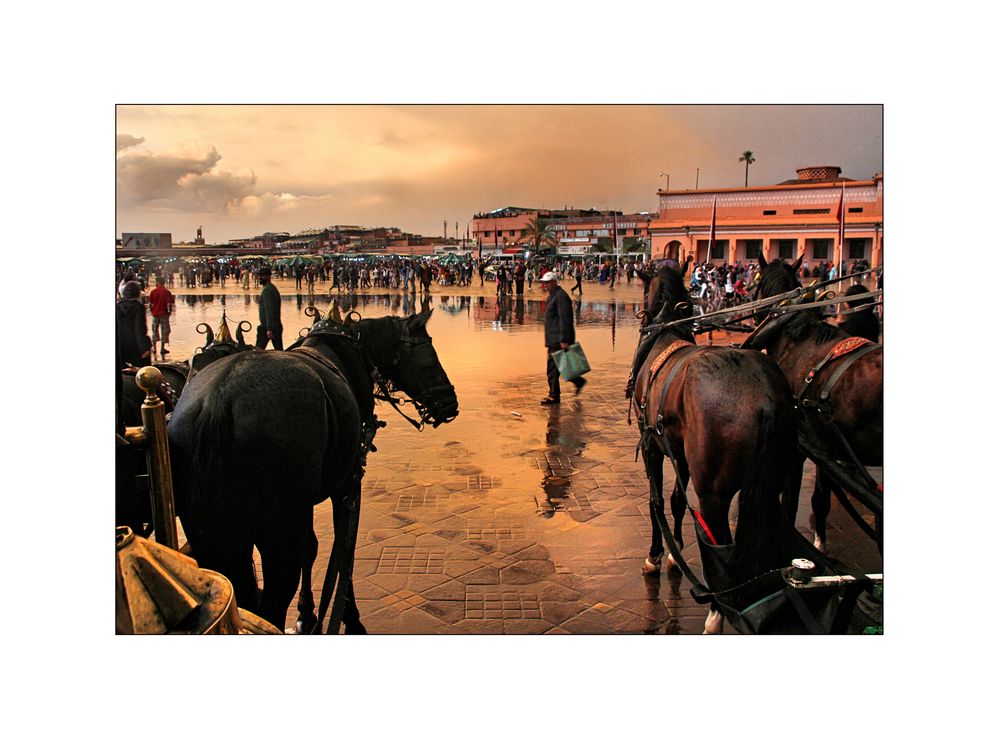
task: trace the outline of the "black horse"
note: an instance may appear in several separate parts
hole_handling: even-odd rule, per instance
[[[782,313],[778,310],[749,337],[744,347],[764,350],[776,359],[787,378],[797,399],[802,440],[813,449],[823,451],[852,471],[850,479],[861,480],[859,494],[867,487],[876,495],[881,493],[864,468],[883,465],[883,347],[868,340],[858,338],[827,322],[811,310]],[[811,502],[816,549],[826,550],[826,521],[830,508],[832,491],[842,499],[841,488],[829,476],[835,469],[817,459],[816,480]],[[759,260],[762,270],[756,297],[764,298],[782,294],[801,287],[797,274],[802,258],[790,265],[779,261],[768,262],[761,256]],[[876,511],[876,530],[870,531],[858,516],[856,521],[880,543],[880,511]]]
[[[682,549],[681,523],[687,503],[686,488],[692,480],[701,510],[694,511],[706,583],[716,591],[741,583],[767,570],[788,565],[793,553],[788,543],[786,519],[779,502],[782,494],[789,518],[793,521],[800,485],[801,462],[795,443],[795,418],[792,395],[787,381],[774,361],[757,352],[719,347],[697,346],[690,328],[665,324],[692,316],[690,301],[679,273],[666,267],[656,275],[650,314],[656,316],[645,329],[647,336],[638,347],[632,374],[635,379],[632,403],[643,432],[642,449],[651,488],[652,544],[642,573],[658,574],[664,549],[660,519],[663,515],[662,487],[664,458],[671,454],[677,474],[671,498],[674,538]],[[721,628],[721,614],[712,607],[705,624],[705,633],[715,633]],[[738,519],[734,542],[729,527],[729,507],[739,492]]]
[[[316,624],[310,574],[319,547],[313,528],[313,507],[326,499],[333,500],[337,596],[348,632],[362,632],[350,584],[363,466],[376,429],[373,386],[377,381],[388,398],[393,388],[411,397],[423,421],[436,426],[454,419],[459,411],[456,396],[425,329],[430,313],[401,318],[389,317],[342,323],[335,305],[325,319],[315,323],[307,336],[285,351],[240,352],[211,364],[190,380],[168,427],[179,516],[201,566],[221,572],[233,582],[238,601],[281,629],[301,573],[300,630],[310,632]],[[264,582],[258,605],[252,555],[254,545],[260,554]]]

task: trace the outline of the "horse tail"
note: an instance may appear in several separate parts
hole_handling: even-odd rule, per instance
[[[190,486],[188,497],[192,505],[191,513],[196,531],[189,532],[196,536],[212,526],[220,505],[224,505],[224,501],[220,500],[225,484],[227,459],[230,465],[233,458],[231,429],[233,425],[233,419],[229,403],[225,402],[223,392],[209,395],[196,418],[190,438],[189,459],[191,467],[186,477]]]
[[[735,554],[736,582],[743,582],[768,570],[784,566],[790,563],[790,559],[785,560],[789,550],[787,545],[788,527],[784,521],[786,517],[780,503],[781,488],[785,481],[784,468],[793,448],[793,439],[776,417],[776,407],[760,411],[757,442],[753,463],[745,474],[739,496],[738,519],[735,537]]]

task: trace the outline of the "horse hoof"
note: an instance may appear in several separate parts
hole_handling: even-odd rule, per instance
[[[345,623],[345,634],[350,635],[364,635],[368,633],[361,622],[357,622],[356,625],[352,624]]]
[[[816,535],[813,542],[813,546],[819,551],[825,554],[827,550],[827,546],[825,541]]]
[[[317,622],[314,616],[304,619],[301,616],[296,622],[295,633],[301,635],[311,634]]]
[[[658,575],[661,570],[661,557],[653,559],[648,556],[645,560],[641,569],[642,574],[648,576]]]
[[[705,621],[703,634],[708,635],[716,635],[722,633],[723,621],[723,615],[718,611],[711,610],[710,609]]]
[[[668,573],[679,569],[679,566],[672,554],[669,554],[666,559],[666,564],[665,566]]]

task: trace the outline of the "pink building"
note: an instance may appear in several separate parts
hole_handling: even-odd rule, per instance
[[[868,180],[853,180],[840,176],[841,168],[833,166],[814,166],[797,170],[798,177],[772,186],[742,188],[659,191],[660,212],[650,225],[653,259],[668,256],[681,260],[693,253],[697,262],[710,261],[733,263],[750,261],[762,253],[766,259],[794,259],[801,255],[808,264],[823,261],[840,262],[839,233],[839,210],[842,197],[845,214],[842,261],[848,263],[865,258],[872,267],[882,264],[883,230],[883,177],[879,174]],[[715,223],[715,233],[710,255],[708,251],[713,210]]]

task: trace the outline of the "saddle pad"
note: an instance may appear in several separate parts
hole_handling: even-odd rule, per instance
[[[829,356],[829,361],[845,355],[862,347],[874,343],[869,340],[861,337],[850,337],[839,342],[832,350]]]
[[[651,386],[657,375],[667,360],[677,351],[687,346],[694,346],[691,342],[684,340],[679,340],[672,343],[655,358],[650,368],[648,379],[646,386],[646,390]],[[639,398],[640,404],[644,404],[646,398]]]

